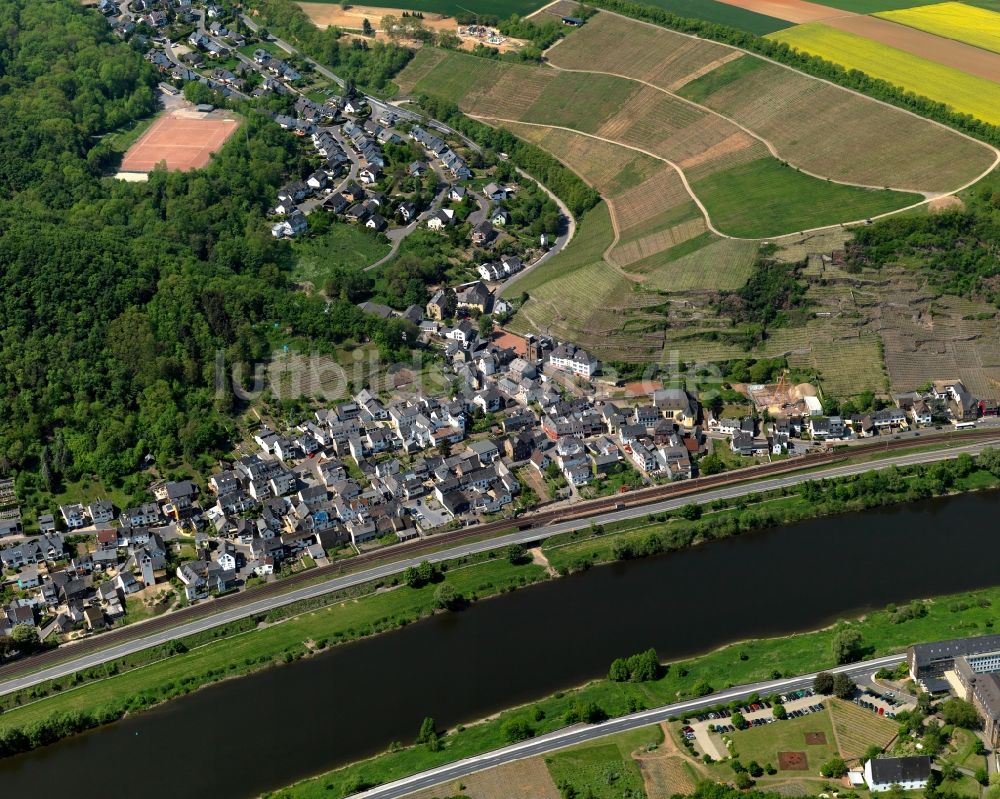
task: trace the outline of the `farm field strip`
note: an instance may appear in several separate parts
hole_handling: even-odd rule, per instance
[[[842,756],[846,759],[860,758],[870,745],[877,745],[883,748],[897,736],[899,726],[892,721],[853,704],[835,699],[829,700],[833,727],[840,745]]]
[[[848,33],[853,33],[873,41],[932,61],[943,66],[952,68],[972,76],[995,82],[1000,81],[1000,54],[977,46],[904,25],[881,17],[871,16],[845,16],[827,20],[824,24]]]
[[[579,71],[592,71],[599,63],[600,71],[626,75],[661,86],[681,85],[691,79],[692,75],[707,67],[739,56],[738,52],[724,45],[697,39],[680,38],[672,48],[664,48],[658,28],[628,23],[622,18],[599,12],[571,36],[561,40],[551,47],[546,54],[550,62],[560,68]]]
[[[799,51],[816,55],[850,69],[855,69],[951,107],[957,111],[975,116],[991,124],[1000,124],[1000,85],[920,57],[820,23],[811,23],[774,34],[769,38],[785,43]]]
[[[758,247],[754,243],[733,239],[711,239],[706,245],[694,251],[671,259],[669,250],[651,258],[632,264],[630,268],[641,273],[647,278],[644,283],[647,288],[674,292],[728,290],[734,290],[744,285],[750,276]]]
[[[963,42],[993,52],[1000,53],[1000,14],[989,10],[972,6],[959,2],[942,2],[931,5],[876,13],[874,16],[939,36]]]
[[[616,244],[608,253],[609,260],[621,268],[669,249],[704,233],[707,229],[702,218],[698,217],[648,234],[644,236]]]
[[[697,18],[744,30],[758,35],[762,35],[788,27],[789,23],[785,20],[715,0],[647,0],[646,4],[682,17]]]
[[[602,11],[549,54],[555,66],[610,72],[644,81],[666,91],[672,91],[720,114],[771,144],[780,157],[813,174],[843,182],[877,187],[900,186],[923,192],[950,192],[987,170],[995,155],[991,148],[927,120],[745,52]],[[678,88],[670,72],[658,77],[642,70],[631,70],[629,64],[642,57],[643,50],[632,42],[650,43],[660,52],[697,45],[714,57],[723,50],[742,55]],[[773,38],[793,37],[803,26],[775,34]],[[874,153],[873,158],[857,158],[861,151]],[[645,27],[643,34],[631,33]]]

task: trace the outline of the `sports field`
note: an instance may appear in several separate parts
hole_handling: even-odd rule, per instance
[[[773,34],[770,38],[783,42],[800,51],[819,56],[850,69],[856,69],[928,98],[947,105],[961,113],[967,113],[992,124],[1000,124],[1000,85],[911,54],[820,23],[811,23]]]
[[[894,11],[883,12],[875,15],[894,22],[924,31],[977,46],[987,50],[1000,53],[1000,13],[956,2],[945,2],[931,5]]]
[[[239,123],[234,117],[216,112],[208,114],[179,110],[168,113],[157,119],[141,137],[126,152],[120,168],[121,172],[149,172],[163,161],[170,171],[188,171],[206,166],[212,153],[217,152],[238,127]]]

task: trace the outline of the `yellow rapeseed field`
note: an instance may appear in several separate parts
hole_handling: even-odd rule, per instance
[[[879,43],[817,23],[809,23],[770,34],[769,38],[786,43],[797,50],[818,56],[851,69],[856,69],[933,100],[946,104],[958,112],[970,114],[992,124],[1000,124],[1000,85],[927,60]]]
[[[892,11],[881,12],[874,15],[897,23],[996,52],[1000,52],[1000,13],[956,2],[945,2],[936,4]]]

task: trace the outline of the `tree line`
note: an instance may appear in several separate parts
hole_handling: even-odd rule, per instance
[[[482,147],[495,153],[504,153],[510,161],[533,176],[561,199],[575,216],[580,216],[600,201],[600,195],[555,158],[536,146],[520,139],[502,128],[493,128],[465,116],[455,104],[440,98],[423,95],[419,99],[419,106],[430,116],[444,122],[465,135]]]

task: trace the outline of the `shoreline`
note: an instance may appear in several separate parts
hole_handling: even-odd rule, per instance
[[[259,629],[257,623],[249,629],[244,628],[222,637],[214,636],[180,655],[175,654],[93,682],[73,687],[62,694],[70,697],[91,686],[111,683],[111,677],[121,678],[142,673],[143,668],[162,667],[156,671],[177,671],[166,664],[184,655],[193,656],[223,648],[256,643],[267,652],[252,661],[231,660],[227,667],[184,677],[177,690],[157,692],[155,684],[146,689],[149,693],[132,694],[132,699],[112,718],[92,715],[90,724],[58,736],[63,738],[120,718],[133,716],[146,709],[162,706],[174,698],[194,693],[204,687],[262,671],[273,666],[320,654],[341,644],[360,641],[404,626],[443,611],[429,608],[427,589],[410,589],[400,585],[397,590],[388,590],[374,583],[364,586],[364,594],[351,596],[328,595],[318,607],[315,600],[308,600],[294,612]],[[614,543],[661,533],[649,533],[650,529],[676,533],[687,532],[691,538],[676,545],[669,544],[655,554],[679,551],[739,534],[742,530],[719,531],[720,526],[748,510],[757,511],[756,517],[760,523],[747,529],[781,526],[810,519],[861,510],[857,505],[845,501],[833,512],[815,502],[803,512],[800,491],[785,489],[767,493],[742,503],[738,501],[722,509],[715,509],[699,521],[684,520],[679,510],[661,514],[654,519],[647,518],[638,526],[635,520],[621,523],[623,528],[598,534],[593,531],[555,536],[547,550],[549,554],[601,544],[606,550]],[[472,581],[490,577],[489,592],[482,592],[474,587],[466,598],[474,603],[492,598],[524,586],[556,579],[547,569],[528,562],[516,567],[508,563],[503,550],[491,552],[492,558],[481,556],[470,562],[450,563],[444,573],[444,581],[459,582],[463,576]],[[402,596],[408,602],[389,616],[382,615],[376,622],[363,621],[352,626],[346,636],[339,631],[324,637],[322,629],[297,640],[310,640],[313,644],[281,647],[280,642],[243,635],[251,631],[274,638],[287,627],[291,631],[305,623],[317,623],[307,618],[316,614],[337,615],[330,612],[337,606],[367,607],[376,614],[382,612],[376,605],[386,597],[397,598]],[[43,707],[50,701],[53,710],[49,717],[59,713],[59,702],[50,696],[11,709],[0,716],[0,745],[4,733],[16,727],[20,710]],[[504,708],[491,715],[455,726],[449,733],[449,739],[462,731],[485,725],[511,712],[512,708]],[[954,487],[939,496],[954,496],[995,488],[1000,481],[990,475],[989,482]],[[709,658],[734,646],[746,645],[759,639],[749,639],[742,642],[728,642],[711,651],[674,658],[673,663]],[[833,629],[830,625],[778,635],[779,639],[792,641]],[[889,507],[921,498],[908,495],[882,497],[879,505]],[[935,465],[905,467],[901,472],[913,479],[925,476]],[[579,693],[600,680],[599,674],[581,684],[563,689],[560,693]],[[758,512],[774,502],[786,513],[776,518]],[[826,481],[829,488],[859,481],[858,476]],[[586,568],[597,563],[608,563],[623,559],[610,555],[587,563]],[[334,772],[371,762],[371,758],[337,767]],[[13,755],[32,750],[34,746],[2,754]],[[101,708],[87,707],[81,712],[93,714]],[[985,469],[973,469],[971,477],[985,473]],[[866,619],[871,609],[862,609],[860,619]],[[405,591],[423,590],[422,594],[405,595]],[[560,574],[577,571],[563,567],[558,570]],[[470,591],[469,585],[460,585],[461,591]],[[384,752],[371,755],[375,759],[384,756]],[[713,529],[714,535],[705,535],[706,529]]]

